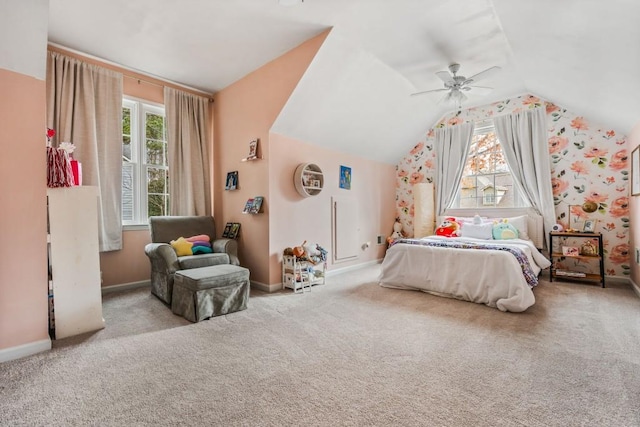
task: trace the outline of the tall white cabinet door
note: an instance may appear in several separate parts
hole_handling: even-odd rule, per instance
[[[58,339],[104,328],[102,313],[98,234],[98,188],[89,186],[79,186],[68,188],[51,188],[47,190],[48,203],[50,244],[50,263],[53,293],[55,321],[55,338]]]

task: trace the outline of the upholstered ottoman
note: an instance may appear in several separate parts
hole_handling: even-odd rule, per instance
[[[177,271],[175,275],[172,296],[171,308],[173,313],[182,316],[189,321],[196,322],[212,317],[246,309],[250,290],[249,269],[229,264],[218,265]]]

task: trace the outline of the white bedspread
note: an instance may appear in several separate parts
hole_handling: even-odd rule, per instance
[[[522,312],[535,303],[535,297],[523,275],[521,266],[511,252],[498,250],[445,248],[398,243],[389,248],[382,263],[382,271],[378,281],[381,286],[392,288],[421,290],[432,294],[485,304],[503,311]],[[519,239],[509,240],[485,240],[456,237],[455,241],[464,241],[482,244],[513,246],[523,250],[527,257],[535,274],[539,274],[540,270],[548,267],[550,263],[535,247],[531,242]],[[447,239],[446,237],[431,236],[425,239]]]

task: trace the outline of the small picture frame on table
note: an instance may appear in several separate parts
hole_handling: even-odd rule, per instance
[[[562,248],[562,252],[564,256],[570,256],[568,257],[575,256],[579,256],[580,252],[578,247],[568,246],[563,246]]]
[[[584,221],[583,230],[581,230],[585,233],[595,233],[596,226],[597,220],[589,219]]]

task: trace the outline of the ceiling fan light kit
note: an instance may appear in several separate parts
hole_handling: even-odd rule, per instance
[[[430,93],[448,91],[444,98],[439,101],[439,103],[443,101],[454,104],[456,108],[460,109],[462,104],[468,97],[461,91],[471,91],[480,94],[487,94],[492,88],[484,86],[476,86],[472,84],[480,80],[485,79],[493,75],[502,68],[494,66],[475,74],[468,78],[457,74],[460,69],[460,64],[454,63],[448,66],[450,72],[444,71],[440,71],[435,74],[444,82],[444,88],[422,91],[411,94],[412,96]]]

